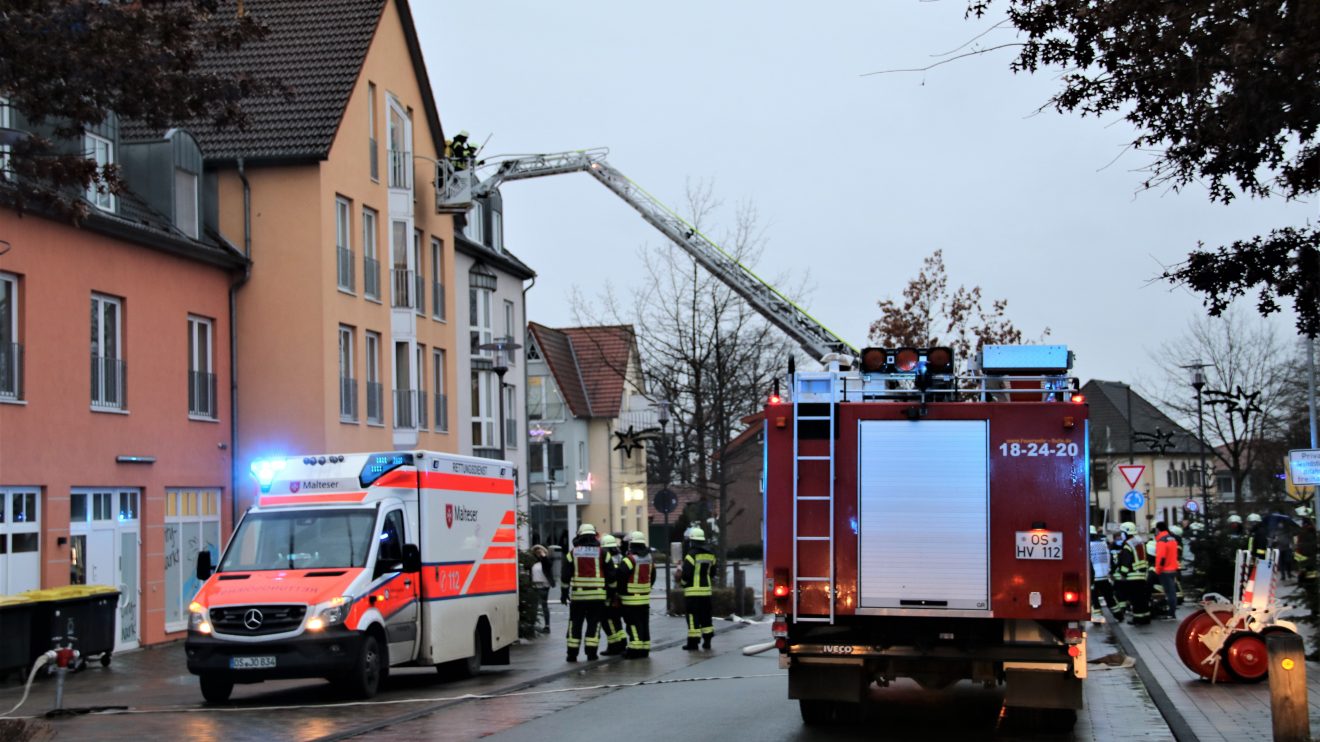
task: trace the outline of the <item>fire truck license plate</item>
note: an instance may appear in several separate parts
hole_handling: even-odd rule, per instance
[[[1062,560],[1062,533],[1046,531],[1029,531],[1025,532],[1016,532],[1016,558],[1021,559],[1046,560]]]
[[[276,666],[276,657],[272,656],[242,656],[240,657],[231,657],[230,662],[231,669],[249,669],[272,668]]]

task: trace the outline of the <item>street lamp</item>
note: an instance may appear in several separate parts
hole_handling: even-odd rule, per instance
[[[1198,358],[1193,363],[1182,367],[1192,371],[1191,384],[1196,392],[1198,424],[1198,442],[1200,461],[1200,470],[1199,475],[1201,486],[1202,502],[1208,519],[1209,514],[1208,491],[1206,477],[1206,466],[1202,390],[1205,385],[1205,377],[1202,369],[1210,364],[1202,364]]]
[[[513,341],[512,337],[506,336],[477,347],[481,350],[494,351],[492,368],[498,376],[499,418],[499,457],[502,461],[505,457],[506,439],[505,441],[504,377],[510,367],[512,351],[522,349],[521,345]]]
[[[667,425],[670,419],[669,414],[670,403],[666,400],[659,402],[658,421],[661,428],[661,434],[659,440],[659,471],[661,479],[661,492],[668,492],[670,475],[668,463],[667,438]],[[669,599],[671,587],[671,559],[667,557],[665,561],[666,611],[668,613]],[[671,541],[670,525],[669,520],[671,507],[661,508],[664,517],[665,537],[665,548],[668,549]]]

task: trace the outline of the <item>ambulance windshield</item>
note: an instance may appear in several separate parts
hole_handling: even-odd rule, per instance
[[[250,513],[244,518],[219,567],[219,572],[236,571],[341,568],[364,567],[370,550],[376,517],[375,509],[333,509],[333,510]]]

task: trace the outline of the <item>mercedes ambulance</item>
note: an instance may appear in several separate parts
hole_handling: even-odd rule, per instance
[[[274,679],[323,677],[359,697],[373,697],[392,666],[449,666],[470,675],[483,664],[508,664],[509,647],[517,638],[518,599],[514,469],[510,463],[427,451],[304,456],[258,460],[251,466],[260,488],[257,506],[246,512],[214,569],[208,551],[198,555],[197,574],[205,582],[191,604],[186,649],[188,670],[199,677],[203,697],[214,704],[228,700],[234,685]]]

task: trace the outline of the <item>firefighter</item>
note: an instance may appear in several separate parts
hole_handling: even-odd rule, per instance
[[[1302,525],[1296,539],[1296,546],[1294,552],[1294,558],[1296,562],[1298,584],[1313,584],[1317,578],[1316,556],[1317,552],[1317,532],[1311,508],[1303,506],[1296,509],[1296,514],[1301,519]]]
[[[1160,617],[1172,620],[1176,618],[1178,599],[1177,574],[1180,567],[1178,559],[1178,543],[1163,520],[1156,523],[1156,554],[1153,572],[1162,588],[1167,614]]]
[[[1228,516],[1227,521],[1227,538],[1231,548],[1234,552],[1241,550],[1246,549],[1248,545],[1247,536],[1244,529],[1242,517],[1234,513]]]
[[[644,533],[635,530],[628,537],[629,547],[618,574],[619,593],[621,597],[623,617],[627,624],[628,638],[628,648],[624,655],[626,659],[648,658],[651,644],[649,630],[650,594],[656,579],[656,574]]]
[[[1091,525],[1089,530],[1090,538],[1091,605],[1093,622],[1103,622],[1103,616],[1100,600],[1104,597],[1104,603],[1112,611],[1117,611],[1110,577],[1111,565],[1110,552],[1103,535],[1098,530],[1096,526]]]
[[[1138,537],[1135,524],[1131,522],[1123,522],[1120,527],[1124,536],[1124,541],[1118,556],[1118,562],[1115,573],[1122,599],[1129,605],[1133,624],[1138,625],[1148,624],[1151,618],[1149,602],[1148,564],[1144,542]]]
[[[603,613],[603,623],[607,646],[600,654],[606,655],[616,655],[625,652],[627,636],[624,625],[617,579],[622,561],[617,537],[611,534],[606,534],[601,539],[601,546],[605,556],[606,597]]]
[[[576,662],[580,648],[583,644],[582,634],[584,621],[586,630],[585,647],[587,661],[597,660],[599,640],[598,629],[604,608],[606,596],[606,560],[592,523],[583,523],[578,530],[578,534],[566,556],[562,572],[561,602],[568,600],[570,605],[569,626],[567,641],[567,662]]]
[[[685,557],[680,581],[683,588],[688,626],[687,641],[683,648],[690,651],[698,649],[699,643],[707,649],[711,648],[713,633],[711,598],[712,579],[716,558],[705,546],[705,533],[700,527],[694,527],[687,533],[691,546]]]
[[[447,142],[447,154],[451,158],[455,170],[464,170],[470,166],[477,153],[477,149],[469,140],[469,133],[463,129],[453,139]]]
[[[1256,560],[1265,560],[1269,546],[1269,541],[1261,516],[1256,513],[1251,513],[1246,517],[1247,539],[1247,549]]]
[[[1110,571],[1111,593],[1114,599],[1110,609],[1116,621],[1123,622],[1129,607],[1127,600],[1127,591],[1124,585],[1117,580],[1116,573],[1118,561],[1125,539],[1125,535],[1121,530],[1112,536],[1108,543],[1110,558]]]

